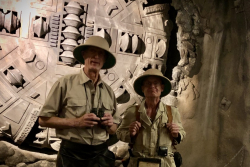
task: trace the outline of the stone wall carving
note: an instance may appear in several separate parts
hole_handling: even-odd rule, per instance
[[[142,42],[141,38],[143,38],[143,37],[141,34],[140,36],[135,34],[131,34],[127,32],[122,32],[118,31],[119,44],[117,49],[122,53],[128,53],[138,55],[142,53]]]
[[[55,136],[53,129],[41,128],[37,125],[37,116],[53,83],[61,76],[78,72],[84,66],[73,60],[72,51],[65,49],[63,45],[71,44],[73,40],[78,45],[91,36],[96,35],[102,36],[109,41],[111,51],[116,55],[117,64],[114,68],[101,71],[101,75],[114,91],[118,104],[118,110],[121,115],[128,106],[141,102],[142,97],[136,95],[133,89],[133,81],[149,68],[159,69],[163,72],[173,68],[173,72],[169,74],[173,88],[170,94],[161,100],[167,104],[179,107],[184,127],[187,132],[187,139],[178,148],[182,155],[184,166],[238,166],[249,166],[249,138],[250,134],[249,127],[250,100],[249,91],[249,41],[250,37],[249,24],[249,12],[250,3],[246,0],[210,1],[172,0],[34,0],[30,1],[18,0],[1,0],[0,13],[0,137],[7,137],[18,144],[24,144],[28,142],[36,147],[48,147],[58,150],[59,141]],[[54,166],[56,163],[38,161],[44,159],[55,162],[56,155],[50,157],[43,155],[20,153],[17,147],[6,145],[0,142],[0,159],[6,158],[5,162],[0,161],[0,165],[19,166],[41,165]],[[127,146],[118,145],[111,148],[118,158],[128,157]],[[172,55],[168,53],[172,48],[172,27],[177,39],[173,43],[177,42],[178,52],[172,63]],[[119,150],[123,150],[123,154],[119,154]]]
[[[42,38],[46,38],[45,36],[48,34],[49,30],[49,23],[46,22],[47,18],[38,16],[36,16],[33,21],[33,27],[34,37]]]
[[[61,60],[64,64],[71,66],[75,65],[76,61],[73,56],[73,49],[77,46],[83,42],[81,37],[85,34],[84,33],[85,27],[82,26],[86,24],[85,21],[87,11],[87,4],[80,4],[79,2],[71,1],[65,1],[64,4],[64,9],[65,13],[63,15],[63,23],[61,30],[62,34],[61,39],[64,39],[61,43],[61,48],[60,52],[59,61]]]
[[[119,111],[121,115],[128,106],[136,103],[140,103],[142,98],[135,93],[133,89],[133,81],[146,70],[150,68],[155,68],[165,72],[171,30],[173,25],[168,16],[169,3],[162,1],[145,1],[103,0],[90,1],[70,0],[45,0],[47,1],[25,2],[31,9],[24,12],[24,8],[16,8],[15,3],[0,10],[0,18],[12,17],[11,29],[12,35],[16,35],[19,30],[18,18],[18,14],[23,12],[26,17],[22,17],[22,26],[27,27],[28,31],[23,28],[20,33],[21,35],[20,39],[16,40],[20,36],[4,36],[9,31],[3,26],[5,25],[3,19],[0,20],[0,27],[2,31],[6,30],[4,35],[0,34],[4,40],[0,42],[2,49],[0,53],[1,58],[0,65],[0,83],[7,90],[1,90],[0,101],[1,101],[0,114],[0,118],[4,120],[0,125],[5,133],[17,143],[22,143],[27,136],[35,122],[39,111],[52,85],[58,77],[71,73],[78,72],[82,66],[73,58],[73,51],[74,47],[82,43],[88,38],[93,35],[98,35],[104,37],[110,43],[110,51],[116,55],[117,61],[116,66],[111,69],[101,71],[101,75],[104,81],[111,86],[115,93],[117,99]],[[53,130],[37,127],[38,131],[36,135],[36,139],[32,144],[37,147],[51,147],[56,150],[58,149],[58,141],[53,134]],[[18,107],[22,108],[18,119],[16,121],[13,113]],[[10,47],[8,41],[14,41]],[[18,9],[10,13],[10,9]]]
[[[59,39],[59,28],[60,28],[59,26],[61,18],[59,14],[53,14],[55,15],[51,16],[51,20],[50,24],[51,34],[49,38],[50,38],[49,40],[51,48],[52,47],[57,47]]]
[[[19,31],[18,31],[20,27],[20,21],[18,17],[18,12],[9,10],[4,10],[0,8],[0,34],[4,34],[14,36],[19,36]]]
[[[178,12],[176,18],[176,23],[178,27],[177,37],[177,41],[178,41],[177,45],[180,55],[180,60],[177,65],[173,70],[172,77],[173,80],[171,81],[173,89],[171,93],[163,99],[165,102],[172,101],[175,105],[179,104],[176,97],[186,90],[188,84],[191,84],[193,95],[193,101],[199,97],[199,91],[194,84],[187,79],[190,75],[195,65],[197,60],[197,56],[199,48],[197,47],[199,43],[197,39],[201,37],[206,32],[210,32],[206,24],[206,20],[201,17],[199,12],[197,8],[192,1],[180,1],[180,3],[176,3],[175,7],[177,8]]]

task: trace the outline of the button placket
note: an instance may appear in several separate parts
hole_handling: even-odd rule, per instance
[[[150,145],[151,149],[153,147],[155,147],[155,139],[154,141],[155,137],[155,133],[156,127],[155,129],[155,124],[152,124],[150,132],[151,133],[151,137],[150,140],[151,138]]]

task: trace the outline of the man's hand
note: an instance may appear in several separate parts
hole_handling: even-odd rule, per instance
[[[134,136],[138,133],[141,126],[141,123],[137,121],[133,122],[132,122],[129,127],[129,131],[131,136],[133,137]]]
[[[113,125],[113,118],[111,114],[109,113],[104,113],[104,117],[101,118],[101,124],[105,126],[110,127]]]
[[[179,126],[177,124],[173,123],[167,123],[166,125],[167,127],[170,131],[173,137],[176,138],[178,137],[179,130]]]
[[[99,119],[94,113],[89,113],[85,114],[81,117],[77,118],[77,121],[74,122],[74,126],[77,127],[93,127],[93,126],[98,124],[98,121],[100,121],[100,117]]]

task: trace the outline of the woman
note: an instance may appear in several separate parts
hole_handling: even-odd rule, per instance
[[[117,131],[117,136],[119,140],[129,143],[133,147],[131,153],[130,161],[128,166],[132,167],[137,166],[151,165],[155,166],[168,167],[175,167],[175,164],[172,149],[173,151],[173,145],[181,142],[185,136],[185,132],[182,126],[179,113],[177,108],[173,107],[167,106],[160,101],[161,97],[166,96],[170,92],[171,88],[171,84],[169,80],[158,70],[154,69],[149,69],[141,76],[136,79],[134,83],[134,89],[137,94],[141,96],[145,97],[140,106],[132,106],[128,108],[125,112],[122,122]]]

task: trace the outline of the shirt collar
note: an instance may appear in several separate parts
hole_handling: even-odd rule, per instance
[[[83,69],[81,69],[79,75],[80,80],[79,78],[80,84],[84,84],[88,82],[92,82],[92,81],[85,73]],[[103,83],[103,82],[99,74],[98,75],[98,80],[97,85],[99,86],[100,84],[100,87]]]
[[[164,105],[165,104],[160,101],[158,108],[158,111],[162,112],[165,111]]]
[[[156,112],[160,111],[158,112],[164,112],[165,111],[164,107],[164,103],[161,102],[163,101],[160,101],[158,106],[156,110]],[[145,98],[141,103],[140,107],[139,112],[142,112],[145,107],[144,108],[145,104]],[[141,108],[141,106],[142,106],[142,107]]]

